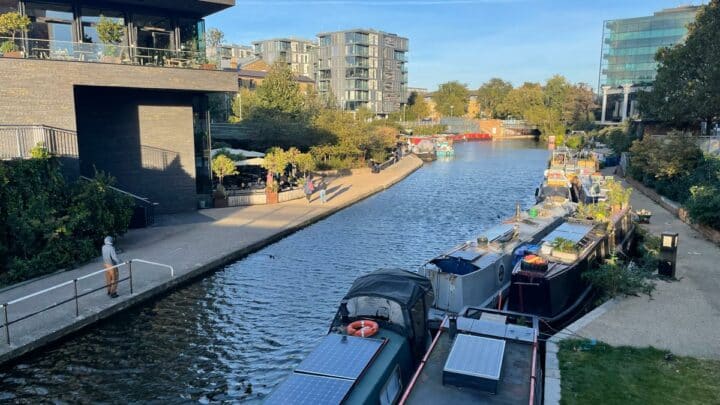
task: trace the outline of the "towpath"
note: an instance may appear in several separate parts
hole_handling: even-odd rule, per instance
[[[332,179],[328,187],[328,204],[321,204],[317,192],[309,204],[304,198],[279,204],[217,209],[159,217],[157,225],[150,228],[130,231],[118,241],[122,260],[139,259],[171,265],[174,269],[174,277],[170,277],[169,269],[136,262],[132,264],[133,284],[133,295],[127,280],[121,283],[118,290],[120,297],[111,300],[102,289],[78,299],[79,317],[76,313],[73,280],[101,269],[102,265],[99,259],[73,270],[34,280],[0,292],[0,304],[8,302],[8,319],[12,322],[56,303],[72,299],[52,309],[11,324],[9,330],[11,345],[6,343],[5,328],[0,327],[0,364],[40,347],[140,302],[157,296],[170,289],[276,241],[289,234],[386,188],[403,179],[423,165],[416,156],[409,156],[378,174],[365,172]],[[104,275],[100,274],[77,282],[78,293],[82,294],[104,285]],[[67,285],[16,303],[11,301],[69,281]],[[127,266],[120,269],[120,279],[128,276]],[[0,309],[0,324],[5,320]]]
[[[662,231],[679,232],[676,281],[657,281],[655,290],[650,298],[646,295],[618,298],[604,308],[608,309],[576,332],[580,335],[595,338],[615,346],[624,345],[639,347],[651,346],[671,351],[676,354],[701,358],[720,359],[720,271],[720,248],[702,237],[699,233],[637,190],[634,190],[631,203],[634,209],[649,209],[653,214],[650,225],[641,225],[658,237]]]

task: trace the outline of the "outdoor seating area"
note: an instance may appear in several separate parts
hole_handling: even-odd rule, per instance
[[[3,54],[2,57],[44,60],[55,60],[147,66],[212,70],[220,69],[217,64],[207,62],[204,53],[195,51],[162,49],[106,44],[37,39],[27,39],[0,37],[0,43],[13,41],[17,50],[10,55]]]

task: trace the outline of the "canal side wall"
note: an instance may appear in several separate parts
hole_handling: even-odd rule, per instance
[[[111,316],[169,292],[286,237],[341,210],[395,185],[421,167],[424,163],[415,156],[409,156],[379,174],[362,173],[337,179],[328,188],[329,203],[321,205],[317,198],[311,203],[295,200],[283,204],[211,210],[217,212],[210,222],[186,224],[182,223],[140,230],[126,237],[129,248],[120,256],[124,260],[135,258],[167,263],[175,267],[176,275],[173,279],[159,273],[143,283],[139,276],[135,282],[134,294],[130,294],[127,286],[119,285],[120,298],[110,300],[103,290],[81,299],[81,316],[75,317],[73,303],[30,318],[10,327],[12,345],[0,343],[0,366],[53,343]],[[101,268],[101,262],[97,261],[82,268],[25,283],[17,288],[0,291],[0,302],[6,302],[84,275]],[[41,297],[46,305],[68,298],[59,292],[57,296]],[[27,314],[40,308],[24,308]]]

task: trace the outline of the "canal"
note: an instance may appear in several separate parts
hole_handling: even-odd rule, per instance
[[[428,164],[394,187],[365,200],[237,262],[193,284],[146,305],[110,319],[62,343],[39,352],[0,372],[0,401],[29,402],[138,402],[152,400],[165,403],[261,401],[300,361],[326,332],[338,302],[356,277],[380,267],[418,268],[424,261],[458,243],[475,237],[481,230],[512,214],[518,200],[525,208],[534,202],[534,192],[546,165],[548,151],[532,140],[457,144],[455,159]]]

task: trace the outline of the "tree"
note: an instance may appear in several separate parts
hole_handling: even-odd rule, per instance
[[[223,180],[225,176],[234,175],[238,174],[235,164],[232,160],[223,154],[220,154],[215,157],[212,162],[212,170],[215,175],[219,178],[221,186],[223,184]]]
[[[707,122],[709,126],[720,118],[720,64],[716,62],[720,53],[720,0],[712,0],[700,9],[694,23],[690,24],[687,38],[684,43],[670,48],[661,48],[655,57],[659,64],[653,90],[640,96],[640,101],[644,115],[668,122],[680,128],[685,128],[702,121]]]
[[[212,49],[219,47],[223,43],[224,39],[224,33],[220,30],[216,28],[211,28],[207,31],[206,36],[207,46]]]
[[[553,135],[557,137],[565,134],[565,127],[560,118],[560,112],[550,107],[543,105],[533,105],[524,112],[523,115],[524,119],[530,123],[537,126],[544,138]],[[556,142],[560,143],[561,139],[556,138]]]
[[[424,119],[430,115],[430,108],[424,97],[421,94],[414,99],[412,104],[410,104],[406,111],[407,120],[411,121]]]
[[[469,96],[469,92],[466,85],[462,84],[457,81],[451,81],[440,85],[438,89],[433,95],[432,97],[436,104],[436,110],[445,116],[463,116],[467,111],[467,103]]]
[[[562,115],[563,110],[570,93],[571,87],[570,83],[561,75],[555,75],[549,79],[548,79],[543,89],[545,99],[544,101],[546,106],[558,112]]]
[[[507,117],[511,116],[515,118],[523,118],[526,111],[533,107],[544,105],[544,95],[542,87],[537,83],[526,82],[521,86],[510,91],[501,104],[497,108],[499,116]]]
[[[256,96],[256,93],[246,88],[241,88],[240,91],[236,94],[231,103],[231,107],[232,113],[229,119],[230,123],[237,123],[250,116],[251,116],[258,106],[258,100]]]
[[[280,148],[271,148],[266,154],[263,161],[262,166],[264,168],[273,175],[284,173],[285,170],[290,163],[290,156],[287,152]]]
[[[498,108],[503,102],[513,88],[512,84],[499,78],[492,78],[478,89],[478,96],[477,98],[480,110],[480,114],[493,118],[506,118],[499,114]]]
[[[256,90],[257,105],[258,109],[271,114],[283,113],[291,117],[296,118],[302,114],[305,102],[304,97],[299,87],[289,66],[285,63],[278,62],[274,64],[266,77]]]
[[[563,110],[562,120],[576,129],[586,129],[595,119],[594,111],[599,107],[595,102],[595,95],[592,89],[589,85],[583,83],[579,83],[568,88],[568,92]]]
[[[5,41],[0,47],[0,51],[2,53],[15,51],[18,49],[15,40],[17,33],[25,31],[31,22],[28,17],[16,12],[7,12],[9,13],[0,14],[0,34],[5,35],[9,34],[11,38],[9,41]]]

